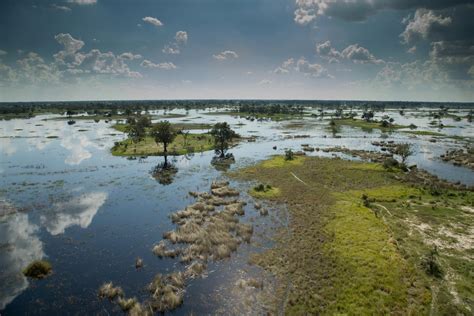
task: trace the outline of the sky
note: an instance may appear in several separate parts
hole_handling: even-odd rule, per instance
[[[148,0],[0,0],[0,101],[32,101],[150,99],[309,99],[474,102],[474,4],[471,0]]]

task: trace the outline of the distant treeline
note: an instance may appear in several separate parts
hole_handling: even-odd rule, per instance
[[[320,100],[127,100],[121,101],[81,101],[47,102],[4,102],[0,103],[0,114],[7,114],[33,116],[39,113],[43,113],[50,112],[54,113],[77,112],[99,113],[122,111],[129,110],[134,112],[139,111],[185,109],[228,108],[238,112],[271,114],[269,113],[295,114],[302,113],[306,107],[326,109],[335,108],[359,108],[366,109],[403,108],[418,108],[422,107],[455,109],[466,108],[474,108],[474,103],[456,103],[422,102],[380,101],[354,101]]]

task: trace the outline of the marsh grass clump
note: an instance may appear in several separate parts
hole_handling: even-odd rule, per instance
[[[136,269],[139,269],[143,267],[144,263],[143,264],[143,259],[139,258],[137,258],[135,262],[135,265]]]
[[[155,311],[162,312],[170,311],[175,309],[180,306],[183,302],[184,290],[185,283],[183,274],[180,272],[175,272],[167,275],[157,274],[151,283],[149,284],[148,289],[151,294],[151,300],[150,304],[151,308]]]
[[[204,275],[205,272],[207,268],[207,265],[203,263],[195,261],[187,267],[184,273],[185,278],[189,278],[191,279],[196,278],[200,276]]]
[[[123,297],[124,293],[121,287],[117,286],[114,286],[112,282],[107,282],[109,283],[104,283],[99,289],[98,294],[99,298],[108,298],[109,300],[113,300],[118,297]]]
[[[136,298],[125,298],[119,297],[117,301],[117,303],[123,311],[128,311],[132,309],[138,302]]]
[[[25,276],[32,278],[38,279],[42,279],[48,276],[52,273],[52,266],[48,261],[42,260],[36,260],[31,263],[22,271]]]

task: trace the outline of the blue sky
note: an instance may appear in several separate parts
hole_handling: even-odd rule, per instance
[[[470,1],[452,0],[235,0],[49,0],[36,1],[3,0],[0,4],[0,101],[126,99],[254,98],[273,99],[332,99],[474,101],[474,8]]]

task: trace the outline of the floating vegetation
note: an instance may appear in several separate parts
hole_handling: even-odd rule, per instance
[[[117,301],[117,303],[123,311],[128,311],[132,309],[138,302],[136,298],[125,298],[119,297]]]
[[[172,310],[178,307],[183,303],[184,289],[185,284],[183,274],[179,272],[175,272],[167,275],[157,274],[152,282],[149,284],[148,289],[151,295],[151,299],[150,304],[151,308],[155,311],[162,312]]]
[[[177,225],[177,229],[163,233],[163,239],[153,246],[152,251],[158,258],[172,258],[179,257],[180,262],[187,265],[184,272],[174,272],[166,275],[157,274],[147,288],[151,296],[147,303],[152,312],[163,312],[170,311],[180,306],[183,302],[186,280],[205,276],[208,261],[229,258],[242,242],[250,243],[253,233],[253,224],[240,223],[238,217],[245,214],[244,207],[246,203],[233,197],[241,195],[238,191],[229,187],[229,181],[216,181],[211,184],[210,192],[189,192],[197,201],[189,205],[183,210],[178,211],[170,215],[171,221]],[[99,296],[108,298],[112,300],[119,296],[118,303],[123,310],[129,310],[131,314],[139,315],[140,312],[149,313],[134,299],[124,299],[124,293],[120,287],[115,287],[111,282],[103,284],[99,291]],[[136,268],[143,265],[139,257],[136,261]],[[257,283],[252,283],[255,288]]]
[[[42,260],[38,260],[31,263],[22,271],[25,276],[32,278],[38,279],[42,279],[48,276],[52,273],[52,266],[48,261]]]
[[[109,283],[104,283],[99,289],[98,294],[99,298],[108,298],[109,300],[113,300],[118,297],[123,297],[124,293],[121,287],[117,286],[114,286],[112,282],[107,282]]]
[[[139,269],[143,267],[144,263],[143,264],[143,259],[139,258],[137,258],[135,264],[136,269]]]

